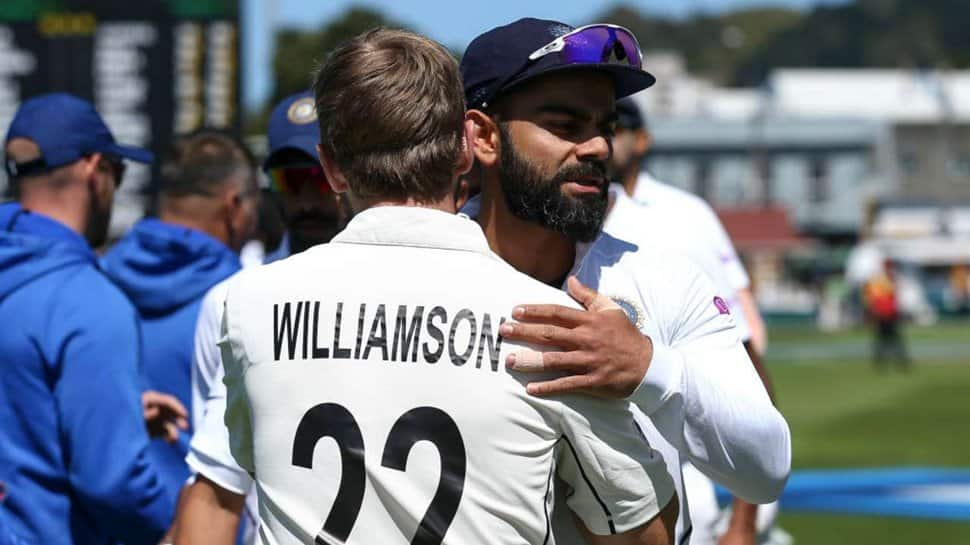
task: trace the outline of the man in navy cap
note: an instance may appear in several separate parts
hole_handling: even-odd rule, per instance
[[[143,410],[139,372],[140,338],[135,310],[122,293],[100,271],[92,248],[105,242],[115,189],[122,181],[125,159],[148,163],[153,159],[150,152],[117,144],[92,104],[67,94],[49,94],[26,101],[18,110],[5,139],[5,166],[18,201],[0,205],[0,351],[0,482],[6,487],[0,510],[8,534],[23,543],[89,544],[123,541],[129,545],[157,543],[173,514],[175,491],[165,487],[157,470],[149,461],[144,415],[165,412],[165,398]]]
[[[195,359],[193,369],[193,401],[192,420],[196,430],[187,460],[196,477],[180,504],[176,536],[176,543],[233,544],[248,493],[247,520],[254,522],[256,513],[255,494],[250,492],[252,477],[237,465],[229,450],[228,432],[223,421],[226,401],[226,390],[222,380],[224,374],[218,345],[227,280],[210,290],[202,304],[195,335]],[[348,205],[333,192],[316,157],[319,132],[312,93],[304,92],[290,96],[273,109],[268,129],[269,153],[263,167],[270,180],[270,192],[282,204],[286,235],[286,253],[299,253],[317,244],[326,243],[345,226],[351,215]],[[253,525],[247,525],[247,535],[252,536]]]
[[[770,401],[736,333],[731,313],[702,271],[682,256],[601,232],[609,208],[607,168],[617,116],[614,101],[651,86],[655,79],[644,70],[636,37],[620,26],[599,24],[576,28],[554,21],[523,19],[479,35],[467,48],[461,66],[468,109],[466,120],[474,123],[473,145],[482,193],[464,208],[479,221],[493,250],[519,270],[551,285],[565,288],[589,310],[581,313],[558,305],[520,305],[500,330],[504,339],[560,348],[561,352],[512,354],[506,363],[511,369],[527,372],[555,371],[557,378],[528,385],[529,392],[538,396],[570,392],[629,399],[635,406],[639,427],[664,457],[682,500],[676,543],[689,539],[691,528],[681,482],[681,460],[688,460],[739,496],[756,504],[777,499],[790,472],[790,438],[787,425]],[[570,543],[576,532],[557,523],[556,542]]]

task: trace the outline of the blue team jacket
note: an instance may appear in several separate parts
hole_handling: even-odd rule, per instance
[[[138,222],[102,259],[102,267],[107,275],[128,297],[137,309],[143,337],[143,367],[149,388],[175,395],[191,411],[191,372],[195,328],[202,298],[211,287],[239,270],[241,266],[237,254],[219,241],[199,231],[153,219],[145,219]],[[170,445],[159,439],[152,441],[149,452],[161,469],[167,486],[181,486],[190,474],[185,459],[190,433],[183,433],[178,444]]]
[[[156,467],[151,466],[140,398],[143,382],[139,374],[139,335],[135,310],[122,293],[98,270],[96,257],[82,237],[55,221],[11,203],[0,205],[0,479],[6,490],[0,509],[0,524],[16,543],[34,545],[62,544],[69,545],[105,544],[122,540],[128,545],[156,543],[173,517],[176,491],[166,488]]]

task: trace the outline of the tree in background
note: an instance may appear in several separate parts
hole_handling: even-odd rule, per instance
[[[345,12],[338,18],[329,22],[318,30],[288,29],[281,29],[276,35],[273,67],[275,88],[271,99],[272,105],[294,93],[310,88],[311,73],[338,44],[367,30],[377,27],[406,28],[405,26],[387,18],[381,13],[368,8],[354,7]]]
[[[807,12],[778,8],[743,9],[720,14],[697,13],[685,19],[657,18],[630,6],[612,7],[594,18],[592,22],[611,22],[626,26],[634,32],[646,50],[670,50],[683,55],[689,71],[723,85],[760,86],[771,70],[778,67],[806,67],[967,68],[970,64],[970,36],[965,23],[966,0],[857,0],[851,3],[835,6],[818,6]],[[273,64],[274,92],[260,114],[249,118],[246,129],[250,135],[264,132],[269,109],[282,98],[309,87],[310,73],[338,43],[376,26],[407,28],[370,8],[352,8],[317,30],[285,28],[277,32]]]
[[[276,32],[273,65],[274,89],[269,101],[258,114],[251,117],[246,127],[247,134],[261,134],[265,133],[269,113],[274,105],[289,95],[309,89],[313,71],[338,44],[365,31],[379,26],[404,29],[406,26],[389,19],[379,12],[368,8],[355,7],[348,10],[340,16],[315,30],[284,28]]]
[[[594,22],[610,22],[631,28],[645,50],[667,50],[677,52],[684,57],[688,70],[692,73],[725,84],[734,82],[736,67],[760,51],[764,45],[782,32],[798,24],[804,15],[796,10],[768,8],[743,9],[719,15],[697,14],[682,20],[652,17],[631,7],[614,7],[596,17]]]
[[[858,0],[842,6],[819,7],[810,12],[795,25],[777,34],[753,55],[736,68],[735,79],[737,83],[759,83],[772,68],[782,66],[821,67],[948,68],[967,68],[970,64],[970,34],[966,29],[966,0]]]
[[[967,68],[970,64],[970,32],[966,31],[966,0],[857,0],[847,4],[835,6],[818,6],[807,12],[784,9],[744,9],[717,15],[699,13],[682,20],[655,18],[629,7],[615,7],[601,14],[596,20],[614,22],[631,28],[646,50],[672,50],[683,55],[691,72],[726,85],[758,86],[773,68],[784,67],[862,68],[867,67],[900,68]]]

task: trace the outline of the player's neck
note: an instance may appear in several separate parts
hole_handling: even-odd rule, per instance
[[[205,197],[193,196],[179,199],[163,199],[158,218],[162,222],[183,227],[203,233],[229,246],[230,242],[229,229],[224,218],[220,217],[220,213],[215,204]]]
[[[622,180],[621,182],[626,194],[631,197],[634,195],[639,178],[640,170],[640,162],[636,161],[625,170],[622,175]]]
[[[521,272],[535,279],[557,287],[573,266],[575,258],[575,244],[563,235],[514,216],[507,208],[501,196],[490,192],[483,192],[481,196],[481,208],[477,221],[481,225],[491,249],[504,260]]]
[[[22,192],[19,201],[22,207],[34,213],[45,216],[60,223],[76,233],[83,236],[87,228],[89,215],[87,201],[88,196],[82,191],[78,191],[71,188],[58,191],[45,188],[31,188],[31,190]]]
[[[452,214],[456,214],[455,200],[453,194],[450,194],[443,199],[434,201],[420,201],[410,198],[403,200],[383,200],[379,199],[365,203],[357,202],[355,208],[358,213],[364,210],[371,208],[389,206],[408,207],[428,209],[436,210]]]

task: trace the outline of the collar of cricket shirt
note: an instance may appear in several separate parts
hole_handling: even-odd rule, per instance
[[[452,214],[438,210],[411,206],[380,206],[370,208],[356,214],[344,230],[333,239],[333,243],[342,243],[407,246],[477,252],[488,255],[492,254],[481,228],[477,223],[466,216]]]

